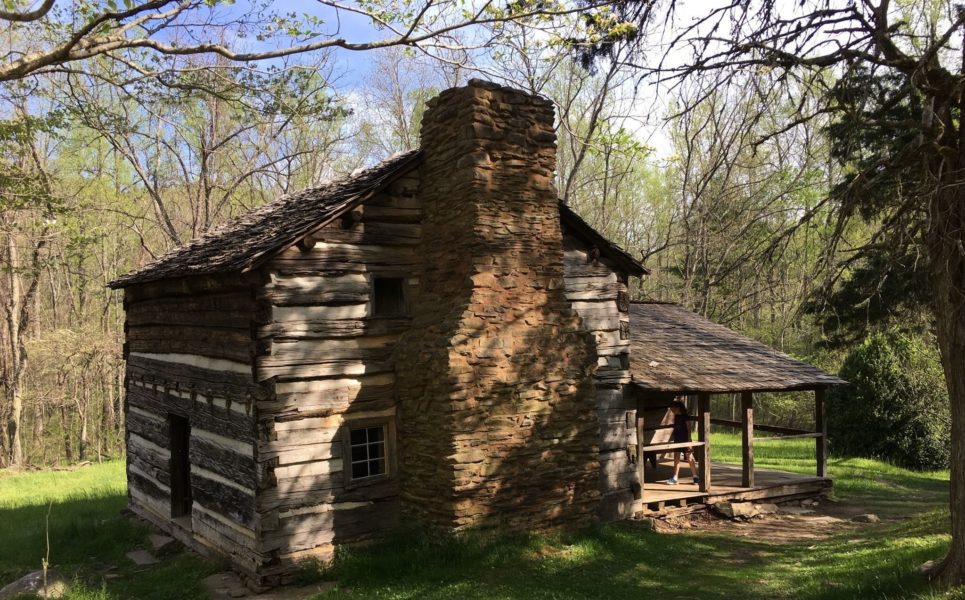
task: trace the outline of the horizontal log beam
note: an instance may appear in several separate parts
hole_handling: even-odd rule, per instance
[[[781,435],[769,436],[755,437],[755,442],[758,443],[769,441],[797,439],[810,439],[823,437],[823,433],[811,432],[806,433],[789,435]]]
[[[787,435],[809,434],[814,432],[807,430],[769,425],[754,423],[754,430]],[[737,428],[742,428],[742,421],[734,421],[726,419],[714,418],[710,420],[714,424],[727,426]]]
[[[706,443],[698,441],[696,442],[688,442],[664,444],[659,444],[650,446],[646,446],[642,449],[646,452],[657,451],[662,451],[678,449],[689,448],[704,447]]]

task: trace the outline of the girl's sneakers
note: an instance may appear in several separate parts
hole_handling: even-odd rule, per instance
[[[669,485],[677,485],[678,481],[677,477],[671,477],[671,478],[664,481],[660,482],[661,483]]]

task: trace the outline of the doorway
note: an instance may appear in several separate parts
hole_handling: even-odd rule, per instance
[[[189,443],[190,437],[190,425],[186,417],[170,414],[169,418],[170,434],[171,518],[177,518],[187,516],[191,514],[192,500],[190,477]]]

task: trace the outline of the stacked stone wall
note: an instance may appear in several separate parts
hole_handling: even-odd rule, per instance
[[[565,296],[562,235],[553,174],[555,167],[554,111],[549,100],[475,80],[466,87],[446,91],[431,102],[423,120],[420,200],[423,212],[422,264],[419,289],[413,300],[413,327],[401,340],[397,368],[400,406],[401,492],[404,513],[447,529],[494,525],[510,528],[546,527],[592,520],[599,498],[598,424],[593,375],[597,360],[593,341]]]

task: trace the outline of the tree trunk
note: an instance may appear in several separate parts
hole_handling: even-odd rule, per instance
[[[60,409],[63,434],[63,444],[65,461],[68,463],[72,462],[71,433],[69,415],[65,399],[61,404]]]
[[[20,320],[21,307],[20,303],[22,291],[20,276],[17,271],[19,265],[17,246],[14,238],[14,234],[11,230],[7,235],[7,245],[9,298],[5,307],[9,337],[8,339],[10,355],[10,376],[7,390],[10,412],[7,424],[7,444],[9,451],[9,465],[14,466],[22,465],[23,457],[21,425],[23,404],[22,397],[22,387],[26,358],[21,341]]]
[[[951,417],[950,493],[950,508],[952,527],[952,541],[948,554],[939,566],[935,574],[945,584],[955,586],[965,584],[965,246],[965,195],[962,191],[963,182],[948,182],[932,201],[926,241],[933,283],[933,307],[937,328],[937,335],[949,397]]]

